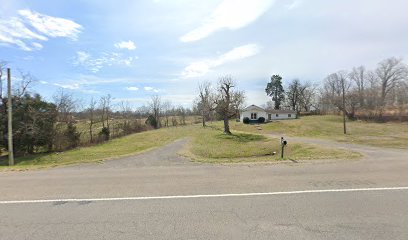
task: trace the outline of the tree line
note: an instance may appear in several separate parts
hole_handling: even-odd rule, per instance
[[[320,97],[320,106],[323,111],[338,111],[342,112],[350,119],[354,119],[357,117],[378,120],[385,120],[386,115],[392,115],[400,117],[407,116],[408,102],[408,65],[398,58],[393,57],[384,60],[378,63],[376,68],[372,70],[367,69],[363,66],[355,67],[348,71],[343,70],[330,74],[324,79]]]
[[[164,127],[175,127],[188,124],[187,117],[197,114],[190,109],[180,106],[175,106],[169,101],[162,101],[160,96],[152,96],[147,104],[133,110],[128,102],[113,103],[113,99],[109,94],[96,99],[92,98],[87,105],[81,99],[77,99],[71,94],[61,89],[54,94],[51,101],[47,101],[39,94],[30,92],[30,85],[37,80],[29,73],[20,72],[18,77],[19,81],[13,81],[12,101],[13,111],[13,137],[14,151],[17,156],[41,152],[62,151],[82,146],[96,144],[129,134]],[[7,64],[1,61],[0,71],[0,150],[7,150],[7,138],[8,134],[7,111],[8,98],[4,92],[5,80],[4,74]]]
[[[321,114],[332,113],[343,113],[348,119],[355,119],[359,118],[382,121],[391,115],[401,118],[408,115],[408,65],[401,59],[391,57],[378,63],[376,69],[370,70],[363,66],[355,67],[348,71],[344,70],[332,73],[325,77],[320,85],[309,82],[302,82],[298,79],[294,79],[288,82],[286,89],[283,86],[282,76],[273,74],[265,89],[266,94],[271,97],[271,101],[267,103],[264,107],[271,109],[289,109],[299,112],[312,112]]]

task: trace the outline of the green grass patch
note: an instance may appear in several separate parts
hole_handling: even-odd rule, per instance
[[[373,146],[395,148],[408,149],[408,123],[376,123],[361,121],[347,121],[347,134],[343,135],[343,128],[342,117],[330,115],[324,116],[306,116],[299,119],[276,121],[260,125],[261,130],[259,130],[257,126],[244,124],[235,122],[231,122],[231,127],[233,130],[257,133],[282,134],[290,136],[328,139],[341,142],[354,143]]]
[[[235,133],[231,135],[221,134],[221,133],[217,135],[216,134],[216,138],[223,140],[232,141],[243,143],[266,140],[267,139],[266,137],[262,135],[258,135],[245,133]]]
[[[220,158],[229,158],[244,157],[261,156],[270,155],[274,150],[272,141],[264,136],[245,133],[235,133],[232,135],[227,135],[220,133],[220,131],[209,128],[204,129],[198,129],[199,134],[193,136],[191,147],[190,149],[192,154],[200,157],[217,159]]]
[[[157,147],[162,146],[178,139],[188,136],[189,132],[191,132],[193,128],[191,125],[186,127],[182,127],[154,130],[130,135],[120,138],[114,139],[108,142],[99,145],[88,147],[79,148],[63,152],[56,153],[38,154],[16,158],[16,165],[12,169],[40,168],[57,166],[80,163],[98,162],[99,161],[121,157],[138,153]],[[11,168],[6,166],[7,164],[7,158],[3,158],[0,162],[0,168]]]
[[[221,122],[217,122],[211,127],[202,128],[199,124],[189,126],[166,128],[138,133],[115,139],[100,145],[80,148],[58,153],[54,153],[40,154],[16,158],[16,166],[12,167],[7,167],[7,158],[3,157],[0,161],[0,169],[23,169],[40,168],[82,163],[96,162],[135,154],[168,144],[178,139],[187,137],[192,139],[181,154],[190,158],[194,161],[213,163],[219,163],[280,161],[280,146],[279,139],[272,139],[259,134],[273,132],[278,130],[282,132],[288,131],[291,135],[301,131],[305,133],[314,127],[306,126],[301,121],[295,120],[265,124],[261,125],[263,129],[261,131],[250,125],[239,124],[231,121],[231,125],[234,130],[232,135],[226,135],[222,133]],[[335,149],[321,148],[323,147],[313,145],[290,143],[285,151],[285,159],[299,160],[308,159],[351,159],[361,157],[358,153]],[[276,152],[275,156],[272,152]]]
[[[238,132],[234,132],[230,135],[221,134],[217,127],[213,128],[200,129],[199,134],[195,136],[187,147],[180,153],[198,162],[213,163],[229,163],[252,162],[274,162],[284,160],[333,159],[355,159],[363,156],[358,153],[335,149],[323,148],[319,146],[298,143],[288,145],[285,149],[285,157],[281,160],[281,148],[279,139],[274,139],[268,138],[263,135]]]

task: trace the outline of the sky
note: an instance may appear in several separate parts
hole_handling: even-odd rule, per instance
[[[85,106],[92,98],[97,99],[110,93],[115,103],[127,102],[134,107],[145,105],[153,95],[160,95],[162,99],[171,101],[173,105],[191,106],[196,97],[199,82],[209,81],[216,85],[218,77],[231,74],[237,83],[237,88],[246,92],[246,104],[262,105],[269,99],[266,95],[264,89],[272,74],[281,74],[285,85],[293,78],[318,83],[330,73],[362,65],[373,69],[379,61],[392,56],[408,59],[408,17],[406,13],[408,2],[404,0],[208,0],[72,0],[68,1],[20,0],[0,0],[0,59],[8,62],[15,80],[18,81],[17,68],[30,72],[37,80],[30,91],[39,93],[49,100],[60,89],[82,99]]]

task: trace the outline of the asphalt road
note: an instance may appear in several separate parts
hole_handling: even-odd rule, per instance
[[[362,152],[365,156],[363,160],[307,161],[298,163],[221,165],[194,164],[176,154],[186,141],[178,141],[163,148],[132,157],[109,161],[103,164],[90,164],[35,171],[0,173],[0,239],[191,239],[408,239],[408,192],[407,188],[370,191],[355,191],[335,192],[336,189],[365,189],[403,187],[408,187],[408,151],[376,148],[334,143],[338,147]],[[176,196],[168,198],[143,198],[157,196]],[[285,194],[289,191],[307,191],[293,194]],[[315,144],[334,144],[316,140]],[[320,192],[306,192],[310,190],[331,190]],[[32,200],[51,200],[48,202],[36,202]],[[245,195],[247,193],[260,193],[260,195]],[[227,196],[232,193],[244,195]],[[211,195],[199,197],[195,195]]]

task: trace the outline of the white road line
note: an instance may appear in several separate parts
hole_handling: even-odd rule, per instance
[[[408,187],[384,187],[380,188],[367,188],[345,189],[334,189],[312,190],[291,191],[281,192],[270,192],[250,193],[216,194],[190,195],[161,196],[139,197],[128,197],[106,198],[85,198],[57,199],[30,200],[22,200],[0,201],[0,204],[12,204],[35,203],[44,203],[67,202],[81,202],[108,201],[115,201],[138,200],[149,200],[172,199],[179,199],[202,198],[211,198],[234,197],[260,196],[284,195],[303,194],[316,193],[351,192],[378,191],[387,191],[408,190]]]

